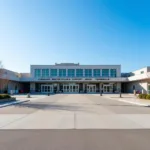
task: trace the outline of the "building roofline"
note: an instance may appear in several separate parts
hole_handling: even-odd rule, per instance
[[[122,66],[119,64],[109,64],[111,65],[107,64],[91,64],[93,65],[89,64],[91,65],[87,64],[82,64],[84,65],[80,64],[78,65],[81,66]],[[38,65],[33,64],[35,65],[31,64],[30,66],[58,66],[60,65],[52,65],[39,65],[37,64]],[[75,66],[73,64],[69,66]],[[63,66],[63,64],[61,65],[60,66]],[[64,65],[65,67],[65,64]],[[66,66],[67,66],[67,65],[66,64]]]
[[[144,67],[143,67],[139,69],[137,69],[133,71],[132,71],[128,73],[133,73],[133,72],[141,70],[141,69],[150,68],[150,66],[146,66]]]

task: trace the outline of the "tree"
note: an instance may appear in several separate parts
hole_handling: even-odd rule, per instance
[[[2,93],[3,92],[7,92],[8,86],[9,81],[7,73],[3,67],[2,61],[0,61],[0,92]]]

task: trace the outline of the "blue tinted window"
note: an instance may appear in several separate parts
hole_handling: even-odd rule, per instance
[[[68,69],[68,77],[74,77],[75,75],[75,69]]]
[[[110,76],[112,77],[116,77],[117,76],[117,72],[116,69],[111,69],[110,72]]]
[[[59,69],[59,76],[62,77],[66,77],[66,69]]]
[[[51,69],[51,75],[52,77],[56,77],[57,75],[57,69]]]
[[[94,77],[100,77],[101,76],[100,72],[101,74],[100,69],[94,69],[93,71]]]
[[[49,77],[49,69],[42,69],[42,77]]]
[[[76,77],[83,77],[83,69],[76,69]]]
[[[35,77],[40,77],[41,75],[41,70],[39,69],[35,69],[34,74]]]
[[[92,77],[92,69],[85,69],[85,77]]]
[[[102,69],[102,77],[109,77],[109,69]]]

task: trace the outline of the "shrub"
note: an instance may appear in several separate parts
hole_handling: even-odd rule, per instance
[[[0,99],[7,99],[12,97],[8,94],[0,94]]]
[[[142,99],[146,99],[147,94],[142,94]]]
[[[142,99],[142,94],[140,94],[139,93],[138,98]]]
[[[138,98],[139,97],[141,99],[146,99],[146,98],[148,94],[139,94]]]
[[[146,99],[150,100],[150,95],[149,93],[146,97]]]

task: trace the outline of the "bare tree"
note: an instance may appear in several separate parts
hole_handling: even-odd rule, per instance
[[[0,61],[0,93],[7,91],[8,87],[9,80],[7,74],[7,73],[3,67],[2,61]]]

